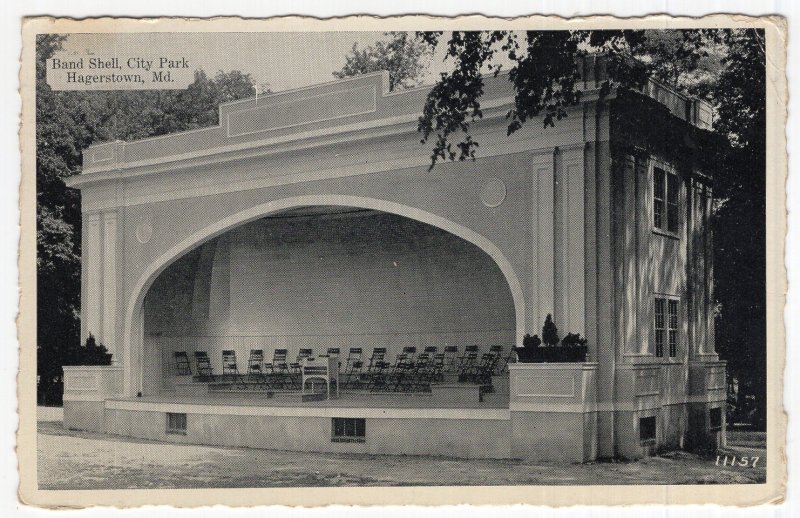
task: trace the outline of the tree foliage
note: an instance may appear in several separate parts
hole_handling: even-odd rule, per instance
[[[568,108],[580,102],[578,59],[589,52],[604,52],[609,58],[608,79],[603,86],[605,93],[613,86],[622,90],[639,88],[647,77],[654,77],[683,92],[710,101],[716,109],[714,130],[730,142],[730,148],[719,156],[719,168],[714,178],[715,208],[713,222],[715,245],[715,290],[718,308],[716,335],[718,352],[729,362],[729,371],[738,381],[741,399],[754,398],[753,423],[763,428],[766,408],[765,257],[765,48],[763,31],[748,29],[697,30],[559,31],[517,33],[508,31],[454,32],[442,43],[443,32],[417,33],[419,39],[432,47],[443,44],[452,69],[441,74],[427,98],[418,126],[424,144],[432,140],[431,169],[440,160],[475,159],[479,144],[470,134],[470,124],[482,117],[483,73],[499,74],[505,63],[510,63],[509,78],[514,87],[514,106],[507,114],[509,135],[534,118],[547,128],[568,115]]]
[[[350,52],[345,58],[345,63],[341,70],[332,74],[338,79],[379,71],[389,71],[389,90],[406,89],[419,85],[427,69],[433,49],[417,38],[412,34],[404,32],[388,32],[383,35],[388,36],[388,41],[378,41],[374,44],[360,50],[355,42]]]
[[[37,275],[37,370],[39,378],[39,402],[50,404],[60,402],[61,367],[87,357],[86,348],[80,345],[80,304],[81,212],[79,191],[65,187],[64,179],[80,172],[82,165],[81,151],[93,143],[118,139],[134,139],[213,125],[217,123],[219,103],[253,95],[254,79],[241,71],[221,72],[209,79],[203,71],[196,72],[194,81],[187,90],[90,92],[54,91],[46,84],[45,60],[62,48],[66,36],[48,34],[37,37],[36,86]]]

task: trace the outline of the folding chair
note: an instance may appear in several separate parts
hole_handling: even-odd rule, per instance
[[[431,381],[442,381],[444,378],[444,374],[446,358],[444,353],[437,353],[433,356],[431,377]]]
[[[375,390],[378,388],[383,388],[386,383],[386,371],[390,365],[385,361],[386,347],[377,347],[373,349],[366,373],[363,373],[361,377],[366,376],[366,389]]]
[[[461,359],[459,365],[459,369],[458,382],[465,382],[470,381],[470,378],[473,372],[473,368],[477,360],[478,352],[467,352]]]
[[[511,363],[516,363],[517,358],[516,357],[516,348],[512,346],[507,356],[500,359],[498,373],[501,374],[508,370],[508,365]]]
[[[436,346],[426,346],[423,352],[428,354],[432,357],[434,355],[438,352],[438,347]]]
[[[495,367],[497,356],[491,353],[484,353],[481,357],[480,362],[476,362],[470,367],[468,375],[468,381],[481,385],[492,386],[492,373]]]
[[[266,389],[270,388],[270,382],[264,368],[264,354],[262,349],[251,349],[248,361],[247,380],[251,381],[255,380],[256,383]]]
[[[456,370],[458,359],[458,346],[445,346],[444,351],[444,367],[447,372],[452,372]]]
[[[268,371],[271,376],[276,379],[275,383],[282,387],[285,385],[289,376],[289,369],[287,361],[287,356],[288,352],[287,349],[275,349],[273,353],[272,363],[265,363],[264,368],[265,372]]]
[[[405,346],[407,347],[403,347],[402,353],[407,355],[408,359],[412,359],[415,357],[417,349],[415,346]]]
[[[495,374],[494,369],[495,371],[498,365],[499,365],[502,354],[503,349],[503,345],[494,345],[489,348],[489,353],[493,355],[495,358],[493,370],[493,374]],[[499,374],[499,372],[496,373]]]
[[[174,354],[175,367],[175,371],[176,375],[182,376],[187,375],[191,375],[192,373],[190,362],[187,352],[183,351],[175,351]]]
[[[430,391],[430,385],[434,377],[434,358],[428,353],[423,352],[418,356],[414,366],[411,381],[411,390],[415,392],[425,392]]]
[[[463,370],[465,361],[470,355],[474,353],[473,361],[476,357],[477,359],[477,354],[480,346],[475,345],[465,346],[464,354],[459,358],[458,363],[458,369],[460,373]]]
[[[354,347],[349,349],[348,356],[345,363],[345,367],[344,386],[352,388],[360,387],[360,378],[363,366],[362,352],[362,348],[356,348]]]
[[[228,378],[232,378],[235,387],[238,387],[244,389],[248,387],[243,377],[239,371],[236,358],[236,354],[234,350],[222,350],[222,359],[223,379],[227,380]]]
[[[407,353],[401,353],[396,356],[395,362],[383,383],[378,387],[372,389],[381,388],[385,390],[400,391],[404,391],[408,390],[406,386],[411,384],[410,374],[414,364]]]
[[[385,367],[385,362],[384,360],[386,352],[386,347],[377,347],[373,349],[369,362],[367,370],[369,372],[376,368]]]
[[[197,376],[199,381],[215,381],[215,378],[209,357],[205,351],[195,351],[194,354],[195,359]]]

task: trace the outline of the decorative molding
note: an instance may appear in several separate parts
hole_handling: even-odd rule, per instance
[[[263,105],[226,113],[226,134],[227,138],[238,137],[270,131],[275,131],[315,123],[372,113],[377,110],[377,90],[375,85],[368,85],[352,89],[327,92],[316,95]],[[371,94],[366,98],[369,104],[367,107],[335,115],[315,117],[311,114],[319,114],[320,110],[328,106],[341,107],[362,100],[357,97],[350,99],[340,98],[338,103],[332,102],[330,98],[349,95],[358,96],[362,91]],[[269,126],[270,122],[283,119],[301,118],[301,114],[292,111],[293,106],[297,111],[298,107],[308,109],[310,117],[296,122],[281,125]],[[247,114],[253,115],[258,118],[250,123],[254,127],[248,131],[232,132],[232,127],[238,123],[243,126],[247,125],[244,118]],[[256,127],[259,120],[263,121],[264,127]]]
[[[139,224],[136,228],[136,235],[137,241],[141,244],[145,244],[149,242],[151,238],[153,233],[153,229],[152,224],[148,221]]]
[[[575,383],[575,377],[570,375],[540,375],[519,376],[515,381],[515,386],[517,390],[527,390],[531,393],[517,393],[511,395],[515,398],[535,398],[544,397],[573,398],[576,396]]]
[[[500,206],[506,198],[507,190],[505,183],[501,180],[497,178],[492,178],[484,184],[480,192],[480,197],[481,201],[486,207],[493,208]]]
[[[168,412],[209,415],[268,416],[281,417],[315,417],[330,418],[335,417],[381,419],[434,419],[457,420],[510,420],[510,411],[506,409],[462,408],[398,408],[311,406],[307,405],[285,406],[268,406],[268,402],[249,405],[179,402],[168,402],[137,400],[108,399],[105,406],[108,410]]]

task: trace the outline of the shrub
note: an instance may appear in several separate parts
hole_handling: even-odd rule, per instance
[[[553,321],[551,314],[547,314],[542,331],[542,341],[545,345],[549,347],[553,347],[557,345],[560,340],[558,336],[558,330]]]
[[[561,343],[562,347],[571,347],[586,346],[587,342],[587,338],[581,337],[579,333],[569,333],[562,339]]]
[[[76,360],[76,365],[111,365],[111,354],[109,354],[106,347],[101,343],[97,343],[95,337],[91,334],[89,334],[83,347],[78,348]]]
[[[522,343],[523,347],[532,347],[534,348],[539,346],[542,342],[538,335],[534,335],[526,334],[523,338]]]

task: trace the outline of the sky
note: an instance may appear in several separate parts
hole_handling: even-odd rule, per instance
[[[258,33],[163,33],[69,34],[63,50],[69,53],[86,54],[87,50],[96,54],[118,53],[135,55],[141,53],[150,56],[162,53],[168,56],[185,57],[212,77],[219,71],[239,70],[252,75],[259,86],[266,84],[274,92],[335,80],[332,73],[341,69],[345,62],[345,57],[355,43],[363,47],[385,38],[381,32],[316,32],[296,33],[264,32]],[[423,82],[432,84],[440,71],[446,70],[442,52],[437,52],[431,62],[427,76],[423,78]]]

